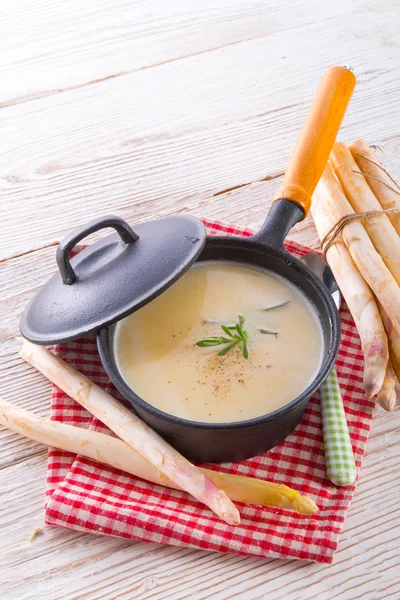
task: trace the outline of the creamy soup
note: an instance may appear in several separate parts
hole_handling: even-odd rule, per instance
[[[235,422],[261,416],[287,404],[303,391],[313,380],[320,367],[323,345],[321,326],[311,304],[296,287],[269,271],[239,263],[224,261],[204,261],[196,264],[170,288],[146,306],[118,323],[115,338],[117,364],[126,382],[141,397],[154,406],[166,412],[186,419],[205,422]],[[248,332],[248,359],[244,357],[244,345],[238,343],[222,356],[217,355],[230,344],[225,343],[209,347],[198,347],[196,342],[215,336],[232,339],[221,329],[221,325],[233,327],[238,321],[238,313],[245,317],[243,329]]]

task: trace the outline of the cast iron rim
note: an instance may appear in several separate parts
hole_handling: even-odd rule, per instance
[[[135,409],[136,405],[145,411],[165,421],[178,425],[200,429],[216,430],[221,429],[228,430],[261,425],[274,420],[285,415],[306,401],[317,391],[332,369],[336,360],[340,343],[340,318],[335,304],[328,290],[316,275],[305,265],[284,249],[277,250],[264,244],[251,241],[251,238],[230,238],[219,236],[208,237],[206,246],[219,246],[228,248],[233,243],[237,246],[244,242],[246,250],[251,252],[258,251],[263,254],[268,253],[279,259],[287,261],[289,257],[294,266],[312,285],[322,300],[330,323],[330,344],[327,349],[325,358],[321,367],[311,384],[300,394],[287,404],[270,413],[251,419],[241,421],[212,423],[190,420],[175,416],[161,410],[148,403],[135,392],[124,380],[117,366],[109,345],[109,327],[101,329],[97,335],[97,344],[100,357],[106,372],[111,381],[123,396]],[[243,260],[242,262],[249,263],[250,261]]]

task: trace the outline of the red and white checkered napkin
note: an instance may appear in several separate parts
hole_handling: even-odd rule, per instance
[[[83,531],[123,537],[130,539],[266,557],[289,557],[328,563],[332,561],[346,513],[356,487],[338,488],[329,483],[325,471],[319,400],[317,394],[311,400],[299,425],[285,441],[265,454],[239,463],[208,466],[214,469],[283,483],[313,498],[320,508],[320,512],[311,518],[274,508],[240,505],[241,525],[237,527],[227,525],[212,514],[207,508],[185,493],[155,485],[91,460],[52,449],[49,452],[45,523]],[[348,309],[344,305],[341,310],[342,334],[337,369],[357,464],[360,467],[371,423],[373,404],[367,400],[362,387],[363,362],[358,335]],[[88,337],[57,348],[58,355],[100,385],[108,388],[113,393],[99,358],[94,337]],[[51,414],[53,419],[83,427],[91,427],[109,432],[102,424],[58,389],[53,388]],[[250,235],[250,232],[227,228],[215,223],[207,223],[209,235],[222,234]],[[287,243],[288,250],[299,256],[308,251],[294,243]]]

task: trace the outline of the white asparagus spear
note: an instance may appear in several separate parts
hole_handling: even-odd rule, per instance
[[[358,139],[348,146],[361,172],[363,172],[366,180],[369,186],[383,209],[400,209],[400,189],[395,182],[381,167],[374,153],[365,140]],[[396,231],[400,236],[400,213],[388,215],[388,217]]]
[[[348,249],[354,262],[361,274],[383,306],[391,321],[396,332],[400,333],[400,289],[389,270],[376,250],[361,222],[353,222],[347,224],[342,233],[342,238]],[[343,217],[354,213],[329,162],[318,185],[318,191],[322,196],[322,200],[334,218],[336,224]],[[400,360],[400,348],[399,344],[394,344],[393,349],[396,356]]]
[[[356,213],[383,209],[368,184],[366,180],[362,174],[350,151],[343,142],[336,142],[330,156],[330,161],[339,180],[347,198]],[[377,215],[364,220],[364,226],[377,250],[396,281],[400,286],[400,238],[390,221],[387,215]]]
[[[20,351],[20,356],[37,369],[46,377],[110,428],[115,433],[173,481],[182,489],[191,494],[206,505],[229,524],[236,525],[240,523],[240,516],[238,511],[225,493],[221,490],[197,468],[193,465],[133,413],[114,398],[83,375],[61,360],[47,349],[23,340]]]
[[[380,405],[387,411],[391,411],[395,407],[396,403],[396,392],[395,388],[396,380],[396,376],[392,366],[390,359],[388,362],[386,374],[381,390],[377,393],[377,400]]]
[[[170,480],[160,471],[129,445],[117,438],[92,430],[68,425],[35,415],[0,398],[0,424],[35,441],[99,461],[151,482],[180,490],[178,485]],[[318,508],[312,499],[299,493],[285,485],[252,478],[204,469],[199,470],[226,492],[231,499],[249,504],[256,504],[279,507],[288,510],[292,510],[304,515],[310,515],[318,512]]]
[[[368,397],[373,397],[381,389],[385,376],[388,359],[388,343],[381,317],[372,291],[358,270],[340,235],[328,249],[326,258],[332,270],[341,292],[354,319],[361,341],[365,364],[364,369],[364,388]],[[321,187],[317,187],[313,197],[311,211],[319,238],[323,240],[336,221],[324,200],[324,194]]]

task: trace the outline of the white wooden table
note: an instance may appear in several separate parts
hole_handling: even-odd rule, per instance
[[[395,177],[400,175],[400,65],[398,0],[336,0],[332,2],[291,1],[177,0],[54,1],[4,0],[0,6],[0,98],[1,256],[0,395],[44,416],[48,413],[50,385],[16,356],[19,317],[26,302],[55,269],[55,243],[74,227],[98,215],[117,213],[132,223],[177,211],[255,228],[261,224],[323,70],[332,63],[351,62],[359,82],[339,136],[346,141],[365,136]],[[324,566],[289,560],[265,560],[138,543],[46,527],[42,523],[47,448],[0,430],[0,600],[71,599],[203,599],[374,600],[400,597],[400,551],[399,409],[389,415],[377,408],[358,490],[347,520],[334,565]],[[318,242],[309,218],[291,236],[314,247]],[[41,525],[44,532],[30,544],[29,537]]]

